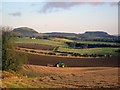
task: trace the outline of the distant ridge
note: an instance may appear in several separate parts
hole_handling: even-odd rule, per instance
[[[101,36],[108,36],[110,35],[106,32],[100,31],[88,31],[82,34],[71,33],[63,32],[48,32],[43,34],[59,34],[57,35],[63,34],[76,35],[88,35]]]
[[[44,34],[74,34],[76,33],[72,33],[64,32],[47,32]]]
[[[113,36],[108,34],[107,32],[99,31],[88,31],[82,34],[71,33],[61,32],[54,32],[44,33],[50,35],[63,36],[74,36],[77,37],[75,36],[82,38],[95,38],[108,37],[113,37]]]
[[[107,41],[105,40],[109,41],[118,40],[119,38],[117,36],[111,35],[106,32],[102,31],[86,31],[86,32],[81,34],[79,33],[80,34],[65,32],[53,32],[39,33],[33,29],[28,27],[18,27],[20,28],[16,28],[11,32],[13,32],[17,35],[15,36],[24,37],[29,37],[44,38],[56,37],[59,38],[66,38],[72,40],[98,40]]]

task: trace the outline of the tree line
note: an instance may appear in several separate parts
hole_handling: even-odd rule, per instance
[[[120,45],[116,44],[112,45],[113,44],[89,44],[85,43],[84,45],[84,43],[72,42],[64,42],[71,48],[97,48],[106,47],[110,47],[119,48],[120,46]]]

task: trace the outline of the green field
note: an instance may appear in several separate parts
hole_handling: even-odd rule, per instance
[[[120,48],[91,48],[83,49],[79,49],[65,48],[61,47],[57,50],[63,52],[71,52],[83,54],[90,54],[88,55],[93,54],[103,54],[101,55],[109,54],[116,55],[114,56],[118,55],[118,53],[114,51],[116,51]]]
[[[40,39],[36,39],[24,38],[23,38],[15,38],[15,43],[21,43],[28,44],[26,43],[33,44],[40,44],[53,46],[68,47],[67,46],[64,42],[55,41],[51,40]]]

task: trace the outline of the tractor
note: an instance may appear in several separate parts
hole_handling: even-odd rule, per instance
[[[57,62],[55,65],[55,67],[62,67],[63,68],[67,66],[62,62]]]

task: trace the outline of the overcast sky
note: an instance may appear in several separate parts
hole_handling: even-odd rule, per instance
[[[31,2],[7,2],[8,0],[6,2],[2,2],[2,5],[0,5],[0,18],[2,18],[2,22],[0,22],[0,25],[7,26],[9,26],[13,28],[20,27],[30,27],[34,29],[39,32],[67,32],[82,33],[86,31],[105,31],[109,33],[110,34],[117,34],[118,32],[118,6],[116,2],[99,2],[104,0],[93,0],[97,2],[93,2],[84,2],[50,2],[43,0],[41,1],[43,2],[35,2],[35,0]]]

